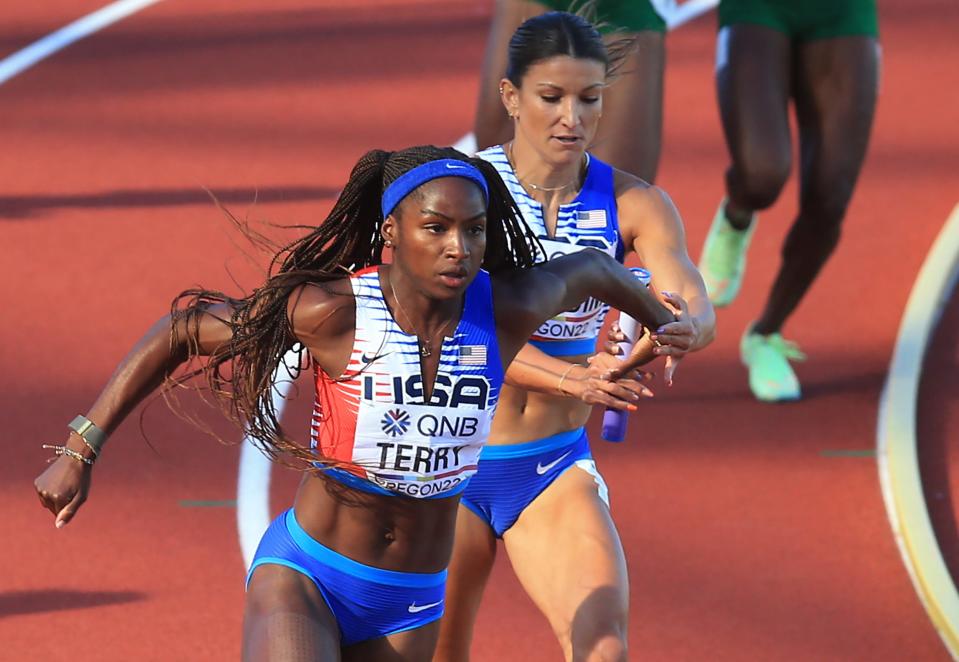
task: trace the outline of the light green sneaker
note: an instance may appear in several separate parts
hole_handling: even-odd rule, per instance
[[[741,361],[748,367],[750,388],[756,398],[766,402],[797,400],[801,397],[801,389],[795,373],[790,365],[790,361],[802,361],[806,358],[796,343],[786,340],[778,333],[763,335],[752,333],[751,325],[743,335],[740,345]]]
[[[724,212],[726,201],[724,197],[717,211],[705,242],[699,264],[699,269],[704,280],[710,300],[717,307],[729,305],[739,293],[745,269],[746,252],[757,224],[757,217],[754,213],[750,226],[745,230],[738,230],[732,227],[726,218]]]

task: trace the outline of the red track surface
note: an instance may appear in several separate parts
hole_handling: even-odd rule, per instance
[[[243,572],[232,508],[184,507],[180,501],[234,498],[237,451],[210,440],[157,404],[146,411],[145,426],[157,453],[143,443],[133,420],[117,434],[96,474],[91,499],[73,525],[59,532],[32,494],[31,480],[44,464],[39,444],[64,438],[64,423],[87,406],[117,360],[178,291],[197,282],[231,288],[225,266],[249,285],[255,273],[238,254],[231,231],[200,188],[206,185],[241,214],[260,191],[252,216],[280,222],[318,222],[355,159],[368,148],[455,141],[469,125],[488,15],[486,5],[417,1],[337,2],[167,1],[80,43],[0,87],[0,228],[8,274],[0,286],[4,311],[0,342],[5,457],[0,464],[5,558],[0,580],[0,658],[15,660],[228,660],[238,658]],[[885,57],[882,94],[872,147],[838,253],[787,330],[811,356],[799,370],[808,398],[796,405],[760,406],[750,399],[736,352],[739,333],[761,306],[794,205],[795,187],[760,221],[743,298],[720,316],[718,342],[680,367],[676,385],[634,418],[628,444],[594,444],[629,557],[632,585],[631,644],[636,660],[943,660],[948,658],[916,598],[889,531],[873,458],[829,453],[873,448],[878,398],[905,299],[925,252],[956,200],[955,146],[959,144],[956,23],[959,6],[946,0],[890,0],[880,3]],[[665,145],[661,181],[684,213],[694,256],[720,196],[725,159],[712,85],[713,20],[711,15],[670,35]],[[502,560],[497,567],[477,629],[475,660],[555,660],[559,654],[551,635]],[[11,52],[98,5],[58,1],[6,9],[0,46]],[[276,507],[286,500],[293,475],[277,484]]]

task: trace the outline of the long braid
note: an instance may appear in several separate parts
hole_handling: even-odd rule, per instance
[[[538,241],[522,219],[521,213],[493,166],[480,159],[471,159],[451,148],[419,146],[392,153],[376,149],[367,153],[355,165],[347,183],[326,219],[303,236],[276,251],[271,261],[266,283],[244,298],[231,298],[221,292],[198,289],[183,291],[172,303],[173,331],[171,343],[176,344],[176,321],[184,319],[193,338],[202,315],[212,304],[227,303],[234,309],[229,324],[233,333],[231,341],[210,357],[205,365],[169,382],[176,386],[202,373],[212,393],[224,401],[229,417],[246,426],[248,436],[254,439],[260,449],[273,459],[301,469],[311,469],[317,460],[331,466],[341,464],[290,438],[282,431],[273,402],[274,376],[285,354],[297,344],[288,315],[288,301],[293,292],[304,283],[325,283],[343,278],[357,270],[382,263],[383,239],[380,230],[384,220],[380,207],[383,190],[400,175],[423,163],[446,158],[464,160],[481,170],[490,192],[487,216],[487,247],[482,267],[493,273],[506,269],[527,268],[534,264]],[[190,346],[190,357],[199,355],[199,347]],[[248,229],[238,222],[238,226],[250,236]]]

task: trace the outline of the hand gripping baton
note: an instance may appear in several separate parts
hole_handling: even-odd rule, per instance
[[[602,434],[603,439],[612,442],[622,442],[625,438],[628,415],[626,411],[608,408],[604,411]],[[634,344],[639,323],[629,315],[621,312],[619,318],[619,325],[628,340],[618,343],[623,350],[623,358],[628,357],[632,350]],[[648,287],[651,280],[650,274],[646,269],[638,268],[631,268],[630,270],[638,280]]]

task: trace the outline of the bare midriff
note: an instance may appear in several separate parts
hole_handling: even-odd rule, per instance
[[[447,568],[451,556],[456,515],[459,498],[422,499],[375,494],[357,490],[329,478],[304,475],[297,494],[294,507],[297,522],[315,540],[354,561],[378,568],[411,573],[433,573]]]
[[[586,424],[592,410],[591,405],[559,394],[548,394],[528,391],[504,384],[499,399],[488,444],[493,445],[517,444],[533,441],[578,428]],[[584,364],[585,356],[560,357],[571,363]]]

